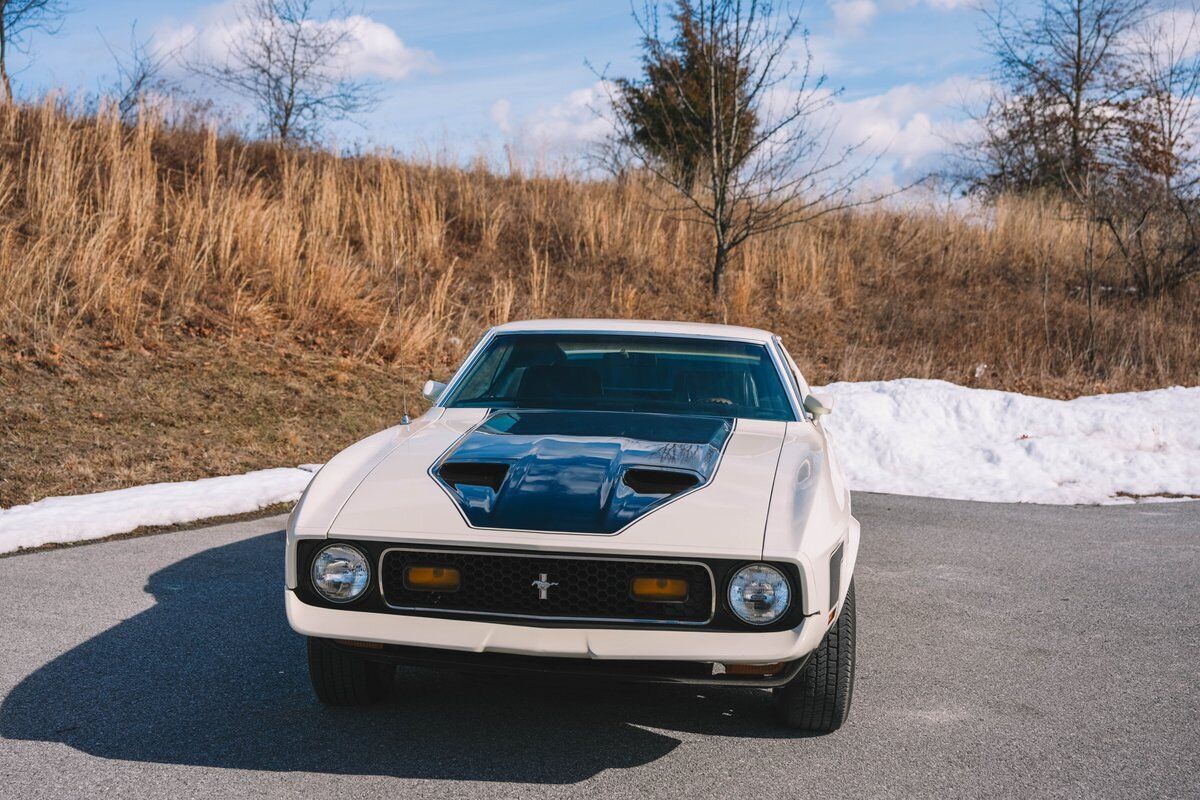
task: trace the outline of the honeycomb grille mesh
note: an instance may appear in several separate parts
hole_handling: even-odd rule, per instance
[[[391,606],[412,609],[453,612],[457,614],[480,613],[532,617],[589,620],[703,624],[709,620],[713,609],[713,584],[707,568],[698,564],[469,553],[390,550],[382,556],[380,572],[384,599]],[[681,578],[688,582],[689,592],[686,601],[669,603],[637,601],[630,594],[631,579],[641,576]],[[457,568],[461,575],[461,587],[455,592],[434,592],[406,589],[403,576],[408,566],[436,566]],[[554,585],[547,588],[543,600],[537,584],[543,574]]]

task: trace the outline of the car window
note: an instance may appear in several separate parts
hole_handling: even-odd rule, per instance
[[[473,363],[445,401],[446,407],[530,408],[657,412],[777,420],[795,420],[777,368],[765,345],[703,338],[609,334],[529,334],[497,334]]]
[[[778,340],[779,349],[789,366],[793,382],[796,386],[798,394],[802,401],[811,393],[811,389],[794,359],[783,344],[781,340]]]

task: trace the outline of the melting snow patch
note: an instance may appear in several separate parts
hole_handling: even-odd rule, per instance
[[[1136,498],[1200,496],[1200,388],[1172,388],[1142,392],[1092,396],[1062,401],[998,391],[966,388],[943,381],[905,379],[889,381],[832,384],[822,389],[836,398],[834,411],[825,424],[835,437],[835,448],[853,490],[985,501],[1060,504],[1097,504],[1131,502]]]
[[[52,543],[72,542],[128,532],[143,526],[169,525],[206,518],[249,512],[277,503],[297,500],[314,473],[304,468],[280,468],[186,482],[161,483],[92,494],[48,498],[29,504],[0,510],[0,553]]]

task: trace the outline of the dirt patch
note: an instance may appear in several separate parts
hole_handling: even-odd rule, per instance
[[[50,496],[82,494],[156,482],[188,480],[324,460],[360,438],[400,421],[405,397],[414,416],[427,406],[418,393],[424,374],[318,354],[298,347],[183,338],[153,352],[96,348],[79,358],[65,359],[54,368],[10,359],[0,366],[0,507],[9,507]]]

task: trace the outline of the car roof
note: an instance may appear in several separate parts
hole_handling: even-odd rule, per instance
[[[494,333],[542,332],[623,333],[699,336],[713,338],[768,343],[774,338],[774,334],[764,330],[754,328],[719,324],[669,321],[604,319],[545,319],[504,323],[492,329]]]

